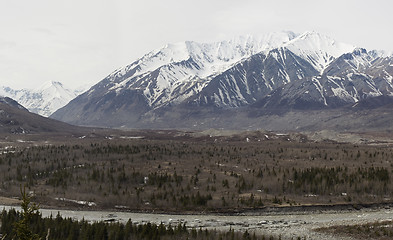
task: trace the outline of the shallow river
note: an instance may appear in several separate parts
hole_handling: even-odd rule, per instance
[[[249,215],[226,216],[220,215],[183,215],[161,214],[136,213],[107,211],[80,211],[47,209],[40,209],[43,216],[50,216],[51,214],[55,217],[58,212],[64,217],[69,217],[76,220],[99,221],[111,220],[112,221],[127,222],[130,218],[133,223],[143,223],[150,222],[158,224],[162,223],[167,224],[176,225],[179,223],[185,223],[187,227],[204,228],[223,230],[227,230],[231,228],[235,230],[263,233],[269,235],[281,235],[282,239],[288,239],[300,237],[308,239],[350,239],[348,238],[340,238],[326,235],[314,232],[313,229],[320,227],[327,226],[349,224],[360,224],[368,222],[392,219],[393,213],[393,209],[374,209],[376,210],[367,209],[355,211],[339,212],[333,212],[278,214],[271,213],[257,216]],[[5,208],[7,210],[12,207],[0,205],[1,209]],[[12,208],[20,210],[17,206]]]

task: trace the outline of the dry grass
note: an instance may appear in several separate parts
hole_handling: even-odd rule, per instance
[[[13,198],[3,197],[0,196],[0,204],[5,205],[19,205],[21,202],[21,200]]]

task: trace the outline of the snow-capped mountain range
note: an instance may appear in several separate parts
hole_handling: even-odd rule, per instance
[[[50,115],[55,111],[60,108],[64,106],[71,100],[75,98],[82,91],[78,90],[72,91],[65,87],[59,82],[51,81],[47,82],[35,89],[22,89],[16,90],[9,87],[0,87],[0,96],[8,97],[13,99],[26,108],[31,112],[39,114],[46,117]]]
[[[189,41],[173,44],[169,44],[160,49],[151,52],[129,65],[114,72],[104,79],[103,84],[110,86],[108,90],[118,92],[124,89],[143,89],[143,93],[146,97],[149,106],[158,107],[171,101],[179,102],[199,91],[204,88],[212,77],[221,73],[241,60],[251,56],[257,53],[275,48],[289,41],[295,37],[295,34],[291,32],[283,32],[259,37],[249,36],[238,37],[231,40],[208,44]],[[152,81],[145,79],[155,79]]]
[[[51,117],[74,124],[116,127],[150,127],[159,122],[163,127],[168,119],[182,121],[185,117],[199,122],[205,116],[195,114],[208,109],[216,109],[208,115],[217,118],[222,111],[249,107],[262,109],[283,108],[288,109],[335,108],[357,103],[371,97],[393,95],[393,74],[392,55],[377,51],[369,51],[352,45],[339,42],[329,37],[316,32],[306,32],[300,35],[290,32],[279,32],[257,37],[249,36],[235,38],[231,40],[214,43],[199,43],[191,41],[167,45],[160,49],[152,51],[129,65],[115,71],[91,88],[54,113]]]

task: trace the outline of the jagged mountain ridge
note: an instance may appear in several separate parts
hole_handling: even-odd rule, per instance
[[[35,89],[24,89],[16,90],[9,87],[0,87],[0,96],[5,96],[11,98],[15,100],[20,104],[27,108],[31,112],[36,113],[46,117],[50,115],[58,109],[64,106],[71,100],[75,98],[80,92],[79,90],[75,91],[69,90],[68,88],[64,87],[62,83],[53,81],[49,81]]]
[[[159,126],[164,126],[167,120],[181,122],[184,117],[190,118],[197,117],[196,121],[203,119],[206,108],[212,118],[226,109],[251,108],[268,109],[307,109],[334,108],[359,102],[370,97],[392,94],[392,80],[391,57],[375,51],[368,52],[351,45],[340,43],[328,37],[315,32],[307,32],[300,35],[289,33],[281,33],[276,37],[265,38],[261,41],[247,40],[232,45],[227,43],[203,44],[192,42],[170,45],[148,54],[131,64],[114,72],[83,94],[73,100],[63,108],[54,113],[51,117],[74,124],[113,127],[153,127],[159,122]],[[264,45],[266,39],[276,39]]]
[[[257,53],[275,48],[293,39],[296,35],[291,32],[283,32],[265,36],[255,37],[249,36],[243,37],[239,37],[229,41],[225,41],[209,44],[192,42],[190,41],[174,44],[169,44],[158,50],[152,51],[133,63],[112,73],[101,82],[108,91],[114,91],[118,92],[124,89],[131,89],[135,90],[142,89],[149,105],[154,108],[162,106],[169,102],[180,102],[204,88],[209,81],[214,76],[221,73],[236,63]]]
[[[263,108],[284,108],[293,107],[298,109],[317,108],[340,107],[350,103],[354,104],[372,97],[385,96],[393,96],[393,74],[392,57],[379,56],[375,51],[368,52],[364,49],[355,49],[353,52],[344,54],[333,61],[324,71],[321,75],[317,76],[307,77],[298,81],[293,81],[280,88],[273,91],[267,96],[259,101],[256,105]]]

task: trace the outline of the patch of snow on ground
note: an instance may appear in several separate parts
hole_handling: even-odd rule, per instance
[[[70,202],[79,204],[80,205],[86,205],[90,207],[95,206],[96,206],[96,203],[88,201],[75,200],[64,198],[55,198],[55,200],[62,201]]]

